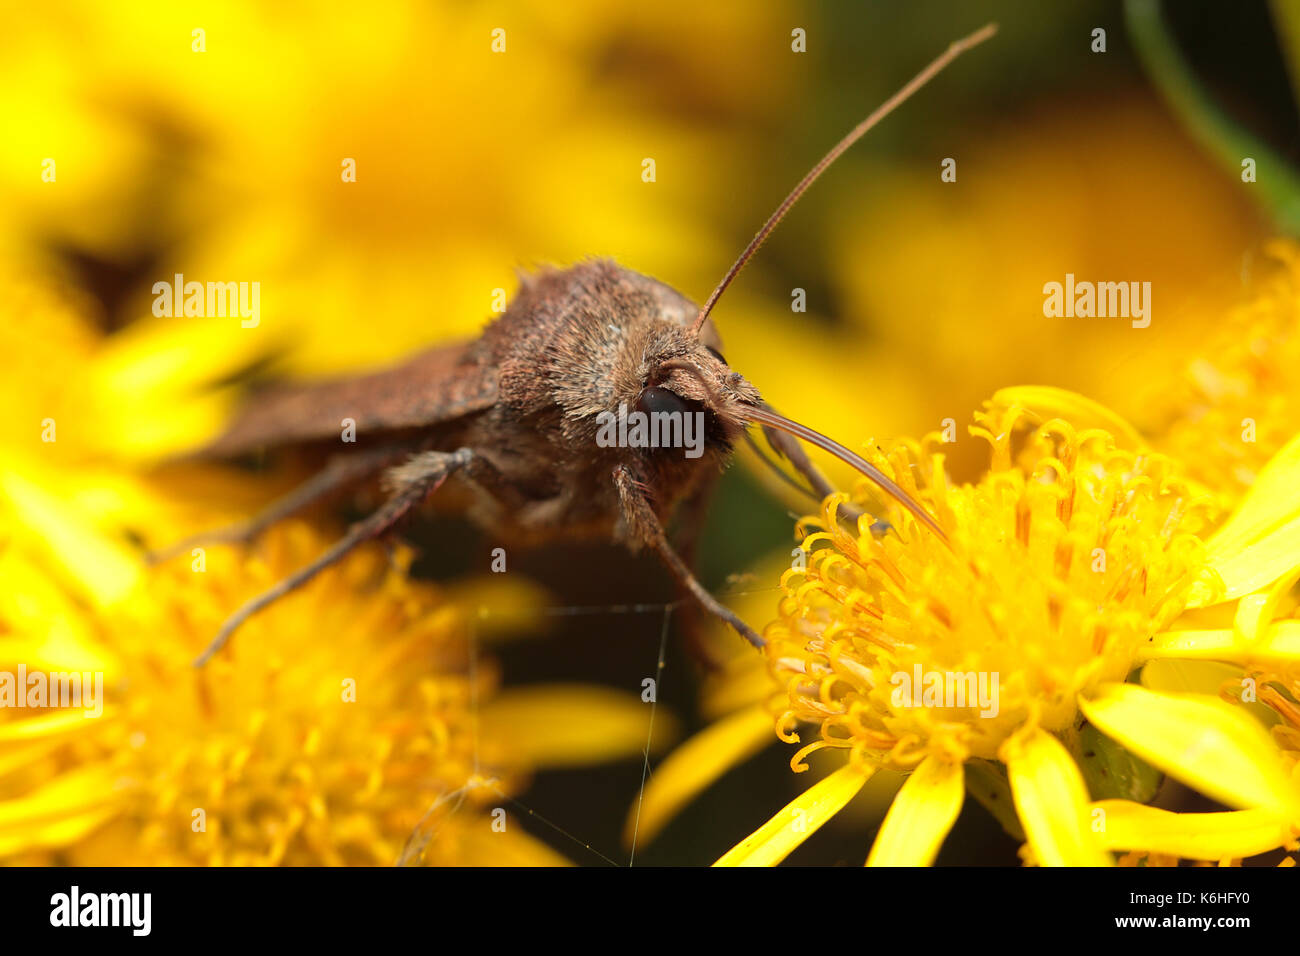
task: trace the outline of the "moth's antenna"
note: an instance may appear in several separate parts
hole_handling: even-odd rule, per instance
[[[952,43],[945,52],[938,57],[857,126],[828,152],[792,190],[756,234],[714,290],[700,311],[691,327],[691,332],[696,335],[722,294],[790,209],[818,177],[844,152],[873,127],[964,52],[988,39],[996,33],[998,25],[991,23],[966,37]]]

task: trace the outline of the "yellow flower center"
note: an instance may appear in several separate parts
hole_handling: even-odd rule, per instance
[[[489,661],[472,668],[466,618],[433,587],[409,581],[378,548],[364,549],[248,622],[223,653],[199,670],[191,662],[232,607],[286,575],[322,548],[325,539],[302,523],[273,527],[252,552],[214,546],[202,574],[183,558],[153,570],[146,593],[103,619],[105,709],[102,719],[90,721],[40,774],[82,773],[103,798],[106,824],[76,844],[71,861],[181,865],[393,865],[413,836],[421,842],[415,860],[454,865],[475,858],[461,844],[486,826],[478,812],[520,784],[520,770],[499,739],[476,733],[475,697],[491,698],[498,678]]]
[[[950,538],[951,547],[899,511],[892,531],[877,537],[864,517],[855,536],[833,520],[844,495],[827,499],[821,519],[804,519],[800,533],[810,524],[824,529],[806,536],[807,568],[794,567],[784,575],[780,619],[768,628],[770,668],[787,692],[778,716],[778,735],[794,743],[799,722],[819,725],[820,739],[802,748],[791,763],[799,771],[805,754],[824,747],[847,748],[854,762],[909,770],[928,754],[958,761],[971,757],[994,758],[1008,736],[1035,725],[1060,734],[1078,726],[1077,697],[1105,681],[1125,681],[1139,645],[1180,613],[1190,586],[1208,575],[1199,534],[1211,519],[1209,500],[1194,495],[1169,458],[1118,450],[1108,432],[1078,432],[1060,419],[1017,433],[1022,413],[1014,409],[979,415],[972,431],[992,445],[992,467],[975,485],[949,486],[935,436],[875,456],[875,463],[932,510]]]

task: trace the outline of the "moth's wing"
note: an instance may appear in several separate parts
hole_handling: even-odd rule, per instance
[[[276,387],[255,394],[227,431],[201,453],[210,456],[234,456],[265,447],[305,443],[340,436],[345,418],[355,420],[357,435],[433,426],[492,407],[497,397],[497,370],[473,354],[465,343],[429,349],[399,366],[359,377],[301,385]]]

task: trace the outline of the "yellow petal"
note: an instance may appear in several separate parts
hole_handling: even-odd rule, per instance
[[[1275,454],[1261,470],[1243,500],[1230,518],[1212,537],[1226,548],[1236,548],[1256,540],[1300,513],[1300,501],[1293,492],[1300,480],[1300,435],[1297,435]]]
[[[1188,859],[1215,860],[1253,856],[1281,846],[1296,838],[1283,813],[1265,808],[1239,811],[1204,813],[1176,813],[1123,800],[1107,800],[1093,805],[1105,813],[1101,840],[1108,849],[1119,851],[1138,850],[1169,854]]]
[[[284,345],[282,331],[275,333],[279,338],[265,334],[270,324],[253,336],[224,319],[201,318],[180,322],[170,319],[145,316],[110,338],[95,358],[90,374],[99,390],[112,395],[135,395],[163,390],[194,392],[228,378],[255,363]]]
[[[182,323],[147,315],[108,339],[88,370],[88,382],[103,408],[94,438],[101,447],[123,457],[152,459],[201,446],[221,432],[236,399],[233,389],[215,389],[211,386],[271,355],[285,344],[286,333],[269,322],[254,333],[224,319],[191,318]]]
[[[1137,649],[1136,660],[1140,662],[1163,659],[1225,661],[1232,659],[1241,651],[1233,631],[1229,629],[1185,630],[1159,633]]]
[[[931,757],[926,758],[910,776],[896,795],[880,830],[867,860],[867,866],[928,866],[932,864],[944,840],[960,813],[964,796],[964,777],[962,764]]]
[[[1300,578],[1300,565],[1277,580],[1269,589],[1244,596],[1239,602],[1234,616],[1233,627],[1239,639],[1244,642],[1253,642],[1259,639],[1265,629],[1277,615],[1279,606]]]
[[[1300,661],[1300,620],[1288,619],[1274,623],[1264,630],[1263,634],[1249,648],[1248,660],[1253,663],[1265,663],[1275,665],[1280,667]]]
[[[494,574],[477,576],[446,585],[448,603],[473,610],[476,615],[475,636],[486,641],[503,642],[534,636],[541,631],[541,624],[544,620],[541,609],[549,603],[544,589],[520,576]]]
[[[860,770],[851,764],[847,764],[809,788],[759,828],[716,861],[715,866],[775,866],[840,810],[859,792],[870,776],[870,772]]]
[[[480,734],[507,742],[512,754],[537,766],[554,767],[585,766],[644,752],[650,731],[652,706],[634,695],[587,685],[549,685],[516,689],[501,694],[483,708]],[[655,711],[652,750],[664,748],[679,733],[679,722],[662,706]]]
[[[48,737],[71,733],[80,733],[95,729],[98,725],[88,710],[81,708],[67,708],[44,713],[24,719],[6,721],[0,724],[0,743],[8,744],[33,741]]]
[[[467,866],[512,867],[565,867],[574,865],[571,860],[541,840],[527,833],[517,821],[508,819],[504,830],[493,830],[486,818],[459,828],[454,836],[460,846],[458,856],[462,858]],[[597,858],[589,854],[586,858],[593,862],[598,862]],[[575,846],[575,852],[582,853],[582,849]]]
[[[57,847],[73,842],[116,811],[116,797],[113,779],[106,768],[92,767],[65,774],[21,797],[0,802],[0,855],[10,854],[24,850]]]
[[[48,737],[16,744],[6,743],[0,750],[0,780],[10,773],[23,770],[45,758],[63,743],[56,737]]]
[[[1141,661],[1160,659],[1171,659],[1220,661],[1244,666],[1251,663],[1274,667],[1286,666],[1300,661],[1300,621],[1288,620],[1278,622],[1264,629],[1261,636],[1251,643],[1243,643],[1237,631],[1224,629],[1173,631],[1160,634],[1139,649],[1137,659]]]
[[[652,840],[683,806],[731,768],[776,740],[772,718],[763,707],[751,706],[714,723],[676,748],[654,772],[639,801],[630,810],[624,830],[624,845]]]
[[[1207,554],[1211,566],[1222,579],[1227,590],[1218,596],[1220,600],[1233,600],[1263,588],[1300,565],[1300,497],[1294,490],[1300,486],[1300,435],[1279,451],[1264,467],[1235,512],[1207,542]],[[1212,598],[1203,590],[1197,592],[1193,603],[1207,603]]]
[[[1212,600],[1220,602],[1235,600],[1267,586],[1276,579],[1294,569],[1300,559],[1300,515],[1265,533],[1258,539],[1240,547],[1230,547],[1212,537],[1207,543],[1209,566],[1219,575],[1224,587],[1215,598],[1206,597],[1205,588],[1193,589],[1190,606],[1199,606]]]
[[[85,613],[85,605],[31,559],[11,548],[0,553],[0,620],[4,621],[8,633],[0,637],[0,662],[25,662],[30,670],[115,672],[117,668],[112,652],[102,647],[94,628],[93,617]]]
[[[46,820],[34,823],[21,829],[9,830],[0,830],[0,858],[33,850],[62,848],[76,844],[114,815],[118,809],[110,806],[100,808],[84,813],[53,820]]]
[[[1221,803],[1245,809],[1263,806],[1290,807],[1298,797],[1283,766],[1282,755],[1264,728],[1248,714],[1219,699],[1207,696],[1159,693],[1131,684],[1104,684],[1091,699],[1079,699],[1084,715],[1099,729],[1159,769]]]
[[[763,656],[748,652],[742,657],[728,661],[723,670],[716,675],[710,675],[702,688],[700,705],[702,713],[708,718],[715,719],[752,705],[757,701],[764,700],[773,695],[774,685],[767,667],[767,659]],[[748,616],[741,614],[742,620],[764,620],[770,611],[770,606]],[[735,642],[734,631],[727,635]]]
[[[1002,755],[1008,769],[1008,777],[1017,811],[1028,841],[1041,866],[1107,866],[1113,863],[1092,831],[1088,794],[1080,771],[1065,747],[1051,734],[1040,729],[1022,738],[1013,738],[1004,745]]]
[[[1199,694],[1215,696],[1226,682],[1235,679],[1240,682],[1242,675],[1241,666],[1214,660],[1204,660],[1165,658],[1147,661],[1140,671],[1140,685],[1150,690],[1165,693]]]
[[[1068,390],[1047,386],[1015,386],[998,390],[991,399],[991,405],[1002,407],[1019,406],[1032,414],[1038,423],[1055,418],[1065,419],[1078,429],[1095,428],[1104,429],[1114,437],[1118,446],[1127,449],[1138,449],[1146,444],[1136,429],[1119,415],[1100,403]]]
[[[19,520],[69,577],[100,606],[106,606],[125,596],[135,584],[142,568],[127,550],[94,531],[89,522],[66,503],[49,494],[38,484],[0,466],[0,500],[8,499]]]
[[[1233,689],[1245,689],[1243,669],[1241,665],[1212,660],[1184,660],[1169,658],[1148,661],[1142,668],[1140,675],[1140,685],[1149,690],[1162,693],[1207,695],[1214,698]],[[1253,717],[1263,727],[1270,728],[1280,722],[1279,715],[1266,704],[1257,699],[1252,701],[1232,700],[1232,705]]]

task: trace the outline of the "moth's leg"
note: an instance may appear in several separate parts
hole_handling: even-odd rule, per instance
[[[483,454],[475,454],[463,471],[463,477],[487,491],[507,509],[518,511],[527,506],[528,500],[524,493]]]
[[[816,495],[822,499],[834,493],[835,489],[811,460],[796,437],[764,425],[762,430],[770,446],[789,461],[794,468],[809,481]]]
[[[677,550],[688,567],[694,568],[697,549],[708,507],[721,475],[720,472],[709,472],[690,493],[681,505],[679,515],[679,526],[676,536]]]
[[[247,543],[274,524],[300,511],[330,494],[367,477],[398,457],[401,453],[392,447],[333,456],[323,469],[246,521],[189,536],[166,547],[146,554],[146,561],[151,564],[159,563],[200,545],[224,543]]]
[[[427,498],[455,471],[465,468],[474,457],[471,449],[463,448],[451,453],[432,451],[420,453],[401,465],[385,472],[385,484],[390,490],[390,496],[378,510],[350,527],[344,536],[313,561],[261,594],[249,600],[227,619],[214,639],[194,662],[196,667],[202,666],[225,645],[234,631],[250,617],[276,600],[308,582],[318,573],[340,560],[359,545],[386,532]]]
[[[669,570],[694,597],[704,609],[725,621],[755,648],[762,648],[765,643],[761,637],[703,587],[670,544],[649,499],[646,488],[625,465],[618,465],[612,473],[619,494],[624,517],[635,537],[641,542],[653,548]]]
[[[688,496],[680,508],[676,538],[677,551],[684,565],[693,572],[696,568],[698,545],[708,505],[716,488],[720,473],[710,472]],[[704,624],[705,619],[697,602],[683,602],[680,622],[689,652],[708,670],[718,670],[720,665],[709,652],[705,637]],[[676,579],[679,596],[686,597],[686,589],[680,580]]]
[[[757,458],[782,482],[817,503],[821,501],[816,492],[802,484],[786,472],[769,453],[762,448],[747,429],[743,434],[744,439]]]
[[[835,488],[811,460],[800,442],[796,437],[764,425],[762,430],[770,446],[779,454],[786,458],[791,464],[810,484],[819,502],[835,492]],[[862,513],[860,509],[848,504],[840,504],[837,517],[855,527]],[[881,521],[876,521],[871,528],[877,535],[888,529],[888,523]],[[775,464],[764,460],[769,466],[776,468]]]

